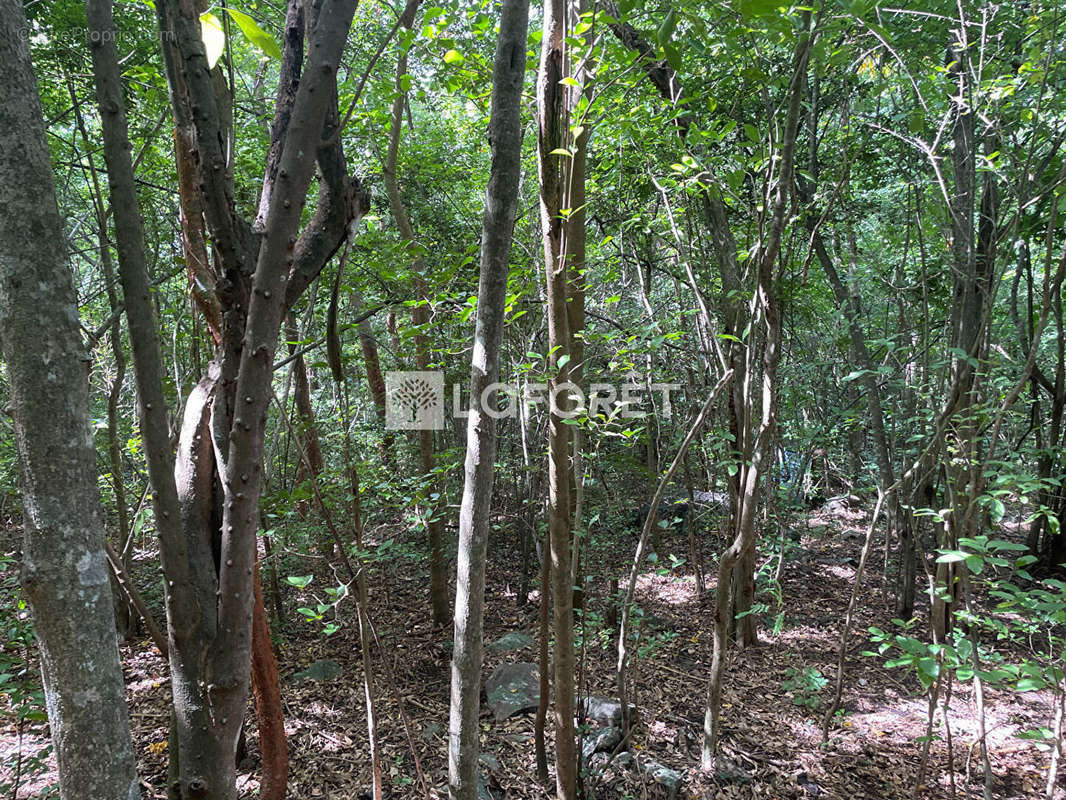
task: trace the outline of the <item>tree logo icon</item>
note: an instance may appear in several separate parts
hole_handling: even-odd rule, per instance
[[[397,430],[437,430],[444,428],[444,377],[441,371],[388,371],[386,375],[386,428]]]

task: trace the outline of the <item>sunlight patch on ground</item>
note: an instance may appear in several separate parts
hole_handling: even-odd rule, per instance
[[[802,624],[787,627],[776,635],[768,632],[762,635],[777,645],[803,645],[806,649],[815,646],[836,652],[839,645],[839,636],[833,632]]]
[[[683,606],[698,602],[694,577],[690,576],[660,575],[656,573],[644,573],[637,577],[637,596],[644,599],[657,601],[673,606]]]
[[[342,715],[340,710],[319,700],[315,700],[308,705],[308,710],[312,716],[327,719],[333,721],[340,719]]]

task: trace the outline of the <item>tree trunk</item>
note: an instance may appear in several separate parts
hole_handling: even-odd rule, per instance
[[[258,558],[254,568],[253,642],[251,659],[252,681],[258,724],[259,746],[261,757],[261,783],[259,797],[263,800],[283,800],[286,794],[289,769],[287,741],[285,733],[277,662],[272,645],[270,627],[265,610],[261,585]]]
[[[30,29],[17,0],[1,0],[0,5],[0,68],[5,76],[0,91],[0,301],[0,339],[11,388],[11,404],[20,461],[25,518],[23,586],[33,612],[50,727],[64,800],[89,797],[104,800],[133,800],[141,795],[130,737],[105,548],[103,515],[97,489],[95,452],[90,431],[87,361],[78,324],[78,311],[67,258],[64,227],[58,211],[43,118],[25,34]]]
[[[416,246],[416,239],[414,229],[402,200],[397,175],[397,163],[406,94],[402,78],[407,74],[407,51],[403,44],[397,63],[388,147],[383,176],[390,207],[400,233],[409,246]],[[445,566],[442,516],[437,506],[443,501],[439,500],[425,509],[426,525],[430,550],[430,597],[432,618],[435,625],[442,626],[447,622],[449,609]],[[424,330],[429,326],[428,301],[428,290],[424,275],[425,261],[419,254],[414,260],[413,269],[415,274],[414,287],[417,303],[412,310],[412,323],[417,329],[414,338],[416,357],[416,368],[421,371],[429,370],[430,364],[428,340]],[[420,465],[424,478],[430,484],[427,493],[436,494],[435,460],[432,430],[418,430],[417,435]],[[412,28],[420,0],[408,0],[400,22],[408,29]]]
[[[138,213],[109,0],[89,0],[92,48],[116,224],[120,267],[142,412],[142,431],[152,487],[165,576],[175,720],[178,769],[168,790],[181,800],[232,800],[236,797],[234,756],[247,702],[251,661],[255,550],[264,437],[278,334],[284,313],[315,278],[366,199],[347,177],[341,152],[328,139],[336,123],[336,69],[354,10],[354,0],[337,0],[317,8],[308,68],[292,100],[292,119],[285,132],[265,232],[260,242],[233,209],[224,115],[205,58],[196,9],[174,0],[156,2],[175,114],[180,121],[191,108],[204,213],[226,277],[221,358],[188,401],[177,470],[171,449],[158,340],[146,275],[141,220]],[[320,173],[318,209],[298,239],[297,233],[316,154]]]
[[[705,770],[713,769],[720,733],[721,695],[726,653],[730,588],[734,568],[756,545],[755,517],[761,481],[766,470],[770,446],[775,437],[777,368],[779,363],[782,325],[778,306],[774,268],[780,249],[792,187],[801,100],[804,94],[807,66],[816,31],[810,31],[810,11],[803,13],[803,26],[796,36],[786,118],[780,145],[780,165],[774,179],[772,213],[767,221],[766,232],[757,249],[756,301],[762,315],[764,334],[759,421],[743,428],[750,443],[750,454],[741,465],[739,490],[732,516],[734,538],[720,559],[713,623],[712,661],[704,719],[704,735],[700,762]],[[745,386],[756,385],[756,375],[748,374],[738,380]],[[741,407],[754,406],[754,389],[752,394]],[[754,371],[757,367],[749,361],[745,370]],[[719,248],[719,259],[729,255]],[[733,376],[734,387],[739,376]]]
[[[540,210],[547,292],[550,415],[548,451],[549,497],[549,538],[555,648],[554,672],[555,700],[554,704],[557,799],[572,800],[576,797],[577,764],[574,727],[574,660],[571,570],[571,438],[567,418],[572,410],[568,385],[573,367],[567,305],[567,271],[562,208],[566,160],[557,152],[564,146],[567,123],[565,96],[561,82],[569,70],[564,54],[565,22],[565,0],[545,0],[540,69],[537,80],[538,129],[538,169],[540,185]]]
[[[521,163],[522,130],[520,116],[520,101],[524,79],[529,0],[504,0],[495,59],[489,139],[492,144],[491,169],[482,226],[481,266],[472,361],[464,487],[460,510],[459,537],[449,732],[449,796],[455,800],[475,800],[477,793],[480,676],[482,664],[485,562],[489,535],[496,451],[496,389],[500,371],[499,354],[502,337],[512,238],[517,205]]]
[[[119,406],[124,386],[127,363],[122,341],[121,315],[117,293],[117,284],[106,226],[109,212],[106,208],[95,163],[91,155],[91,144],[85,126],[80,104],[72,82],[68,82],[77,127],[86,148],[86,160],[92,184],[94,210],[96,215],[98,246],[108,304],[112,317],[109,331],[115,370],[107,397],[108,454],[112,485],[115,499],[117,534],[116,542],[118,561],[122,569],[128,573],[130,566],[129,552],[125,545],[130,532],[119,431]],[[137,613],[117,576],[112,575],[112,581],[117,631],[127,641],[136,634]]]

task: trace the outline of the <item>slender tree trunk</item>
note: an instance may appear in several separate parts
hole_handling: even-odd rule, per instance
[[[449,733],[449,796],[455,800],[475,800],[477,795],[478,744],[485,563],[489,534],[496,451],[496,385],[500,374],[500,356],[511,247],[520,178],[522,134],[520,104],[524,79],[529,0],[504,0],[494,67],[489,139],[492,144],[491,169],[482,224],[481,267],[471,372],[464,487],[460,510]]]
[[[66,236],[57,205],[43,118],[25,34],[30,30],[18,0],[0,0],[0,69],[5,77],[0,87],[0,340],[11,388],[11,408],[19,454],[24,511],[23,586],[33,612],[50,727],[63,799],[134,800],[141,797],[127,718],[125,691],[117,649],[102,508],[97,491],[95,454],[89,424],[89,396],[85,354],[78,325],[78,312],[65,248]]]
[[[537,544],[542,554],[539,573],[540,597],[538,611],[538,659],[539,681],[539,700],[534,722],[534,741],[537,777],[540,782],[546,784],[549,778],[546,744],[546,727],[551,685],[551,665],[549,655],[551,586],[550,581],[549,546],[546,533],[544,545]]]
[[[408,70],[407,48],[402,44],[397,63],[388,147],[384,169],[384,181],[391,210],[400,233],[409,246],[415,246],[417,241],[412,223],[402,200],[397,174],[397,164],[406,94],[402,80]],[[425,509],[426,525],[430,550],[430,600],[433,623],[442,627],[448,620],[448,597],[444,550],[443,518],[437,507],[439,502]],[[414,258],[413,270],[415,274],[414,287],[418,302],[412,310],[412,323],[417,329],[414,338],[417,370],[430,370],[429,344],[425,331],[429,324],[428,301],[428,287],[424,277],[425,263],[421,254]],[[421,470],[431,489],[436,486],[433,430],[418,430],[417,437]],[[409,30],[413,25],[420,0],[408,0],[400,22]]]
[[[576,796],[577,766],[574,726],[574,660],[571,570],[571,435],[567,421],[572,409],[569,385],[573,365],[567,303],[567,253],[564,241],[565,226],[561,211],[564,192],[565,159],[560,154],[568,127],[563,79],[570,70],[565,58],[566,8],[564,0],[545,0],[540,67],[537,80],[538,129],[538,171],[540,183],[540,210],[547,292],[550,414],[548,452],[549,498],[548,520],[555,651],[554,655],[556,778],[557,800],[573,800]]]
[[[96,216],[99,253],[108,303],[112,318],[109,328],[115,371],[107,397],[108,455],[116,509],[118,559],[122,569],[128,574],[130,567],[129,553],[125,540],[130,531],[119,431],[119,405],[123,391],[127,365],[122,339],[122,330],[116,280],[107,228],[109,212],[106,208],[95,163],[90,152],[91,147],[79,101],[72,82],[68,82],[77,127],[87,151],[86,161],[89,169],[93,192],[93,203]],[[126,590],[120,586],[118,577],[112,575],[117,630],[124,639],[130,639],[136,632],[137,615]]]
[[[762,363],[760,418],[752,430],[749,460],[743,463],[739,473],[742,479],[733,514],[733,541],[720,558],[713,622],[713,640],[712,661],[704,719],[704,736],[701,757],[702,769],[713,770],[720,733],[720,710],[728,630],[730,585],[734,569],[741,560],[756,544],[755,516],[761,480],[769,465],[770,446],[775,438],[777,369],[780,358],[781,322],[776,293],[774,269],[780,249],[787,208],[792,191],[794,158],[798,133],[800,107],[806,83],[807,64],[816,33],[810,30],[810,11],[803,13],[803,29],[797,33],[788,101],[788,109],[780,146],[780,167],[775,177],[772,211],[766,227],[766,233],[757,250],[757,302],[765,332]],[[748,375],[742,382],[747,385],[754,384],[755,375]],[[754,371],[756,365],[749,363],[747,368]]]
[[[367,383],[378,419],[383,431],[380,447],[383,465],[391,471],[395,470],[394,442],[395,438],[393,431],[385,429],[386,407],[386,389],[376,340],[369,318],[362,318],[357,325],[360,346],[363,356]],[[356,291],[355,296],[357,312],[364,304],[360,295]]]

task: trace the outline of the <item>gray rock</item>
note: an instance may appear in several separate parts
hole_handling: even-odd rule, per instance
[[[593,696],[583,698],[579,706],[590,721],[601,727],[620,727],[622,723],[622,714],[621,705],[617,700]],[[636,709],[635,705],[630,704],[628,713],[630,724],[636,719]]]
[[[715,767],[714,778],[717,782],[722,783],[746,784],[752,781],[752,775],[730,759],[722,757],[718,757],[715,761]]]
[[[489,753],[481,753],[479,756],[480,763],[493,772],[500,770],[500,763],[497,757]]]
[[[488,783],[483,775],[479,773],[477,787],[477,796],[478,800],[504,800],[506,793],[502,788]]]
[[[588,760],[593,754],[612,751],[622,741],[622,730],[612,727],[605,727],[592,730],[585,736],[582,742],[582,758]]]
[[[612,767],[619,769],[624,769],[630,767],[632,764],[634,759],[632,753],[626,751],[622,751],[613,758],[611,762]]]
[[[662,787],[665,792],[667,800],[675,800],[683,781],[683,774],[669,768],[649,758],[642,758],[637,760],[638,767],[647,776]]]
[[[485,647],[488,652],[499,652],[516,651],[531,646],[533,641],[530,635],[521,631],[515,631],[506,634]]]
[[[600,752],[592,754],[588,761],[588,767],[591,772],[596,773],[603,772],[610,763],[610,756],[606,753]]]
[[[326,681],[330,680],[338,675],[342,672],[342,668],[337,662],[327,659],[314,661],[307,669],[295,673],[293,676],[293,681],[313,680],[318,681]]]
[[[696,504],[717,507],[728,512],[730,501],[728,493],[703,491],[697,490],[693,492],[693,499]]]
[[[498,723],[516,714],[537,709],[539,702],[539,679],[536,664],[528,662],[518,662],[500,665],[489,676],[485,683],[486,698],[495,716]]]

